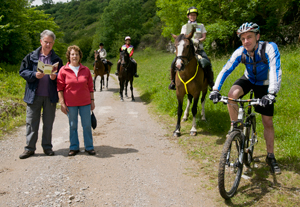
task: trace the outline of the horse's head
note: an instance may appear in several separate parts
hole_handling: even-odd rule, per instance
[[[96,62],[99,56],[100,59],[99,55],[99,52],[96,50],[94,50],[94,58]]]
[[[121,65],[124,67],[130,63],[130,59],[129,54],[127,50],[128,49],[122,50],[122,48],[119,49],[120,53],[120,57]]]
[[[186,64],[187,65],[188,64],[190,60],[194,55],[195,51],[193,46],[193,42],[191,40],[195,31],[195,29],[194,27],[190,34],[185,35],[183,34],[176,36],[177,35],[172,35],[175,40],[176,54],[176,59],[175,63],[176,69],[180,71],[183,70],[184,70]]]

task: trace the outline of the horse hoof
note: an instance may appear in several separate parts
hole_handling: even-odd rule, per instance
[[[173,135],[175,137],[180,137],[181,134],[177,132],[174,132]]]
[[[124,99],[121,98],[120,100],[123,102],[124,102]]]
[[[132,99],[132,102],[135,102],[135,99]]]
[[[197,134],[197,132],[195,132],[191,131],[190,134],[192,136],[196,136]]]
[[[183,118],[182,121],[183,122],[187,121],[187,118]]]

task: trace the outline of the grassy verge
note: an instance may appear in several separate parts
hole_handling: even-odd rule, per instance
[[[0,139],[9,131],[25,123],[26,104],[22,101],[23,97],[25,88],[25,84],[24,80],[18,75],[19,67],[20,66],[14,65],[1,64],[0,67]]]
[[[281,53],[282,71],[283,71],[281,89],[278,95],[275,107],[274,123],[275,127],[275,154],[283,173],[275,178],[269,173],[269,169],[265,164],[266,148],[263,136],[263,128],[260,115],[257,113],[257,120],[259,143],[255,147],[255,156],[259,161],[255,163],[250,174],[241,181],[237,194],[230,202],[224,202],[218,194],[217,183],[217,177],[219,158],[225,140],[225,136],[229,129],[230,122],[227,107],[222,104],[213,104],[206,96],[206,103],[205,108],[207,121],[203,122],[200,118],[200,112],[197,117],[198,136],[193,137],[188,134],[191,127],[192,117],[186,122],[182,124],[182,136],[179,138],[171,138],[172,132],[175,128],[177,112],[177,101],[175,91],[168,90],[169,80],[169,67],[175,55],[146,49],[143,53],[136,53],[135,58],[138,63],[138,72],[141,76],[135,80],[134,84],[140,91],[141,98],[149,103],[154,112],[165,125],[170,133],[166,136],[179,143],[186,151],[190,159],[197,161],[199,173],[205,173],[208,183],[203,183],[202,186],[216,195],[216,200],[220,201],[220,205],[246,205],[263,206],[267,205],[280,206],[284,204],[288,206],[296,206],[300,205],[298,197],[300,193],[300,167],[299,160],[300,143],[299,122],[300,110],[298,98],[299,98],[299,80],[298,76],[300,68],[299,58],[300,56],[300,49],[294,47],[280,48]],[[220,93],[226,95],[234,81],[242,75],[245,67],[241,64],[227,79]],[[220,59],[216,59],[212,61],[214,73],[217,75],[230,56]],[[202,106],[198,103],[198,112]]]

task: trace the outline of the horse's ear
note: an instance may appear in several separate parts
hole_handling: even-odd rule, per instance
[[[173,34],[172,35],[172,36],[175,40],[177,37],[177,36]]]
[[[196,30],[196,29],[197,28],[193,27],[191,32],[189,34],[185,35],[186,38],[191,39],[192,38],[194,33]]]

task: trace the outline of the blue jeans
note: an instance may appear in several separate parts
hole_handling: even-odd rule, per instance
[[[81,118],[81,124],[83,128],[83,133],[85,149],[88,150],[94,150],[93,141],[91,126],[91,105],[87,105],[85,106],[80,106],[68,107],[69,112],[68,113],[70,132],[70,150],[79,150],[78,128],[78,111]]]

